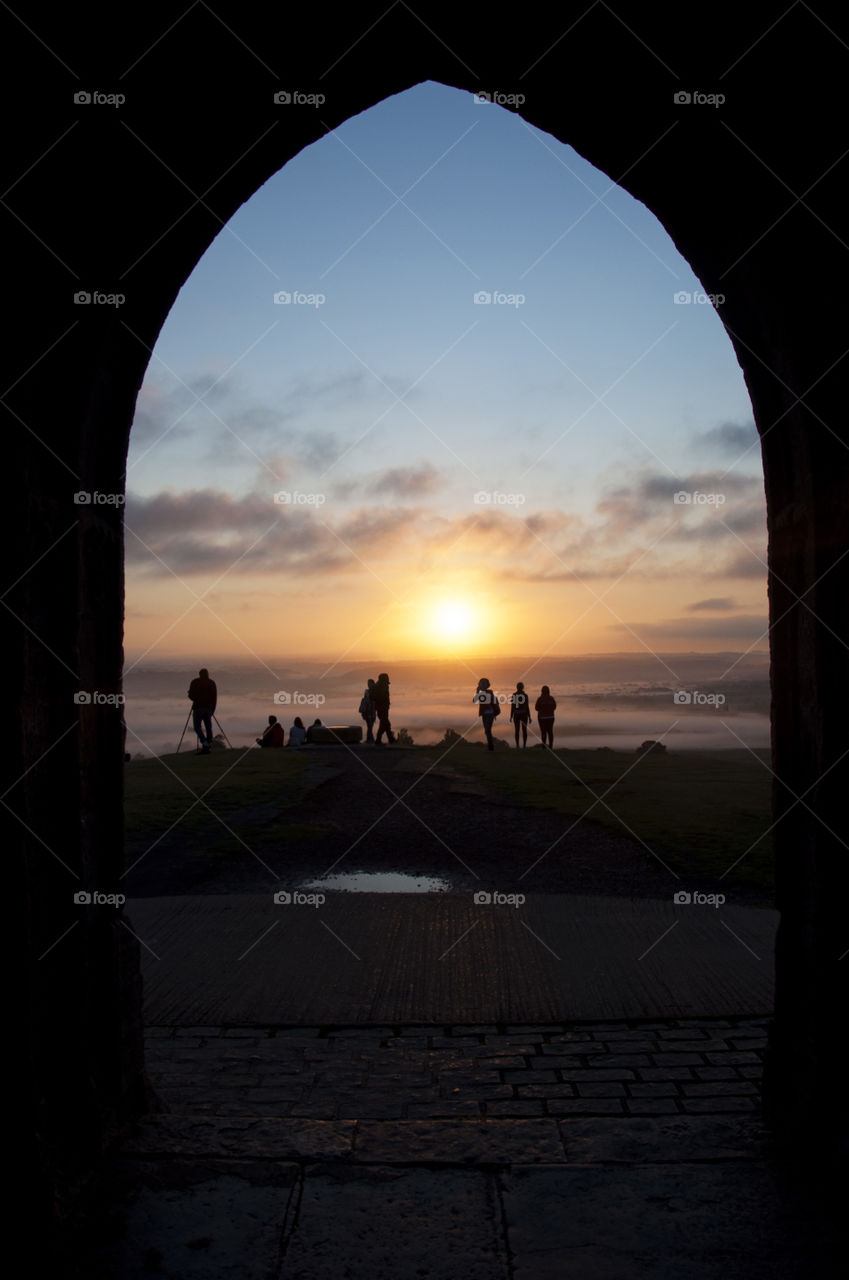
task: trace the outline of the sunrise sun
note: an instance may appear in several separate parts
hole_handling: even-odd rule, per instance
[[[435,606],[432,619],[432,629],[436,638],[446,641],[457,641],[469,638],[474,630],[476,620],[474,610],[461,600],[443,600]]]

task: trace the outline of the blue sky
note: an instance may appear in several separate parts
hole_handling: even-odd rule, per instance
[[[483,652],[493,637],[517,651],[555,642],[558,652],[643,648],[765,648],[765,521],[760,456],[743,379],[717,313],[709,303],[676,304],[675,294],[701,288],[654,215],[571,150],[505,110],[444,86],[424,83],[357,116],[294,158],[244,205],[205,253],[165,323],[139,399],[128,470],[128,646],[183,650],[212,626],[219,644],[260,645],[263,621],[295,593],[311,614],[287,634],[293,652],[322,653],[330,614],[342,616],[363,653],[375,651],[362,595],[388,618],[385,633],[400,657],[451,641]],[[450,635],[439,636],[438,600],[468,602],[470,614]],[[544,639],[521,620],[542,607],[552,617]],[[212,600],[173,626],[195,591]],[[715,495],[684,505],[673,502],[678,491]],[[313,298],[275,305],[275,292]],[[483,570],[494,580],[482,593],[474,585]],[[273,501],[280,492],[301,496],[285,506]],[[502,495],[482,508],[477,493]],[[505,299],[475,303],[481,292]]]

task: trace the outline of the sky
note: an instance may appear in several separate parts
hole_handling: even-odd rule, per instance
[[[504,109],[454,89],[427,82],[357,115],[296,156],[246,202],[216,238],[184,286],[161,333],[138,399],[127,472],[125,648],[129,659],[285,653],[317,660],[454,658],[463,664],[488,655],[767,650],[766,538],[762,464],[748,394],[720,315],[654,215],[571,149]]]

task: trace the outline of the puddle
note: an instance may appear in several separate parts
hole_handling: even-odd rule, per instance
[[[380,893],[423,893],[444,892],[451,889],[450,882],[441,879],[424,876],[415,876],[404,873],[388,872],[355,872],[357,873],[337,874],[301,883],[297,888],[312,890],[321,890]]]

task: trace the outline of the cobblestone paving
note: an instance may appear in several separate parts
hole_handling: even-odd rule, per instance
[[[328,1121],[357,1120],[417,1120],[696,1115],[758,1112],[767,1018],[729,1017],[534,1026],[454,1026],[277,1028],[153,1027],[147,1030],[148,1075],[161,1100],[174,1115],[281,1118]]]

